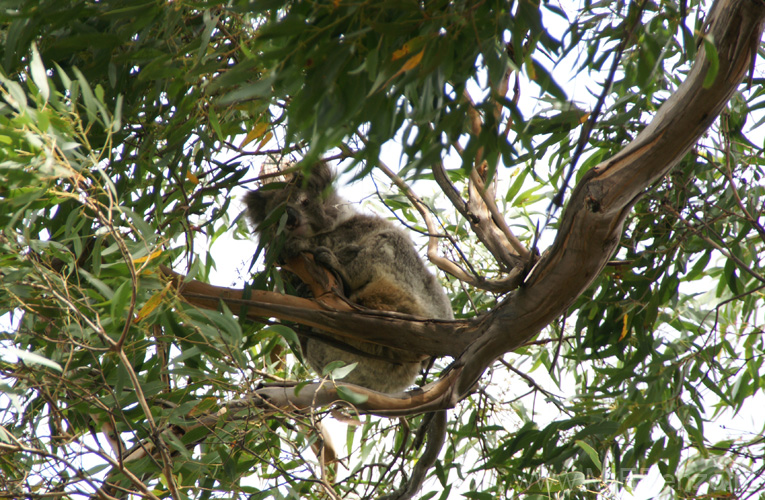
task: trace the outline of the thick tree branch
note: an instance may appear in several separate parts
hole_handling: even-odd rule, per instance
[[[336,295],[322,293],[314,300],[272,292],[253,290],[242,290],[216,286],[193,280],[184,281],[183,276],[163,266],[162,273],[172,279],[181,297],[192,305],[206,309],[217,310],[223,301],[234,313],[256,320],[275,318],[317,328],[336,335],[340,339],[351,338],[398,348],[417,353],[438,356],[458,356],[467,346],[473,336],[471,332],[478,332],[479,319],[464,321],[453,321],[422,318],[402,313],[365,309],[348,302]],[[291,269],[314,288],[316,284],[309,275],[304,274],[291,262]]]
[[[622,224],[630,209],[647,188],[673,168],[717,117],[743,78],[756,52],[762,33],[762,25],[765,18],[765,2],[752,0],[719,0],[713,7],[709,17],[709,30],[705,37],[714,42],[719,62],[718,71],[713,83],[705,88],[704,81],[711,67],[703,45],[687,78],[675,93],[663,104],[650,124],[618,154],[587,172],[576,187],[562,217],[559,232],[551,248],[528,277],[525,285],[492,312],[486,321],[487,329],[468,349],[461,358],[466,363],[458,392],[463,396],[497,355],[517,348],[566,310],[600,273],[615,250],[622,234]]]

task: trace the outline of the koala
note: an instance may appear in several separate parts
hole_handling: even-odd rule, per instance
[[[266,247],[273,245],[281,261],[303,252],[313,252],[316,261],[335,272],[342,279],[348,300],[366,308],[404,313],[436,319],[453,319],[451,304],[436,277],[428,271],[407,235],[383,218],[359,213],[338,196],[333,186],[335,175],[326,163],[320,162],[312,168],[308,176],[297,175],[282,189],[273,189],[269,186],[247,193],[244,199],[247,215],[256,233]],[[301,336],[302,355],[319,374],[328,363],[339,360],[347,364],[358,362],[356,367],[342,381],[386,393],[399,392],[411,386],[420,370],[428,361],[403,350],[350,339],[335,340],[316,331],[309,337]],[[276,235],[280,210],[286,215],[286,223],[280,235]]]

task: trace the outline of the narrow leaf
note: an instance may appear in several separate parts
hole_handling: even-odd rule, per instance
[[[23,361],[30,364],[37,364],[49,367],[63,373],[61,365],[49,359],[35,353],[26,351],[13,347],[8,347],[3,350],[8,353],[16,356]]]
[[[48,101],[50,94],[50,90],[46,71],[35,43],[32,43],[32,56],[30,64],[30,70],[32,79],[46,102]]]
[[[598,454],[590,445],[585,442],[581,440],[576,440],[575,443],[586,452],[589,457],[596,466],[600,472],[602,470],[602,465],[598,456]]]

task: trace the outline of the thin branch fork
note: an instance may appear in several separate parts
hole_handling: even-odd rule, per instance
[[[431,167],[435,180],[452,205],[470,224],[477,237],[486,247],[498,261],[511,268],[510,274],[500,279],[489,280],[475,273],[469,273],[454,265],[460,270],[456,272],[451,266],[439,266],[440,269],[477,288],[497,293],[504,293],[514,289],[522,282],[522,269],[518,257],[511,253],[510,246],[502,232],[494,224],[492,217],[484,215],[488,210],[481,210],[483,217],[476,215],[461,196],[449,179],[442,162],[438,162]]]
[[[438,252],[438,231],[431,215],[427,207],[422,201],[400,177],[382,161],[378,161],[378,167],[407,197],[420,214],[424,221],[428,230],[428,242],[427,253],[429,261],[441,270],[474,287],[496,293],[505,293],[519,286],[522,281],[522,268],[514,267],[507,276],[500,279],[489,280],[479,275],[471,268],[470,272],[465,270],[457,263],[447,258],[441,256]],[[516,238],[511,233],[509,237]],[[526,254],[530,253],[524,248]],[[460,201],[459,195],[455,194]]]
[[[499,279],[487,279],[478,273],[468,265],[469,270],[465,270],[457,263],[438,254],[438,239],[440,234],[428,208],[422,201],[398,175],[379,159],[376,166],[402,191],[422,217],[428,230],[428,242],[427,253],[429,261],[446,273],[473,287],[495,293],[505,293],[518,287],[523,279],[524,261],[528,263],[531,254],[512,233],[500,213],[493,199],[495,183],[490,184],[492,189],[489,193],[481,180],[480,185],[480,201],[476,203],[475,189],[471,188],[471,202],[465,202],[459,193],[449,180],[441,163],[433,167],[434,177],[444,193],[461,215],[467,219],[480,239],[495,258],[511,269],[507,276]],[[357,137],[366,145],[368,141],[361,132],[356,132]],[[353,156],[351,149],[343,145],[343,155]],[[473,206],[476,213],[470,211],[469,206]],[[513,249],[522,257],[513,254]],[[473,125],[480,127],[479,121]],[[473,110],[477,120],[477,111]],[[491,216],[486,216],[487,211]],[[525,269],[532,267],[528,265]]]
[[[512,268],[516,267],[529,259],[531,254],[515,236],[510,229],[504,219],[504,215],[500,213],[495,201],[496,191],[496,182],[493,178],[487,185],[486,180],[486,163],[483,158],[483,147],[479,147],[473,160],[468,186],[469,198],[467,204],[468,212],[479,219],[475,225],[484,228],[476,233],[492,253],[498,260]],[[484,126],[481,116],[466,89],[462,95],[468,103],[468,115],[471,133],[476,138],[480,136]],[[504,96],[507,92],[507,86],[509,75],[509,70],[506,76],[499,84],[497,94]],[[494,109],[495,121],[499,122],[501,114],[501,104],[497,102]],[[455,144],[455,148],[462,156],[463,152],[459,145]],[[469,160],[463,157],[463,161]]]

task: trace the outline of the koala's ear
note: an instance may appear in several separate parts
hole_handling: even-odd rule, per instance
[[[259,190],[257,191],[248,191],[244,197],[244,202],[247,208],[246,211],[248,217],[254,226],[258,226],[265,219],[266,215],[268,196]]]
[[[309,188],[312,191],[321,193],[330,188],[334,181],[336,176],[333,170],[327,163],[321,161],[311,168],[310,176],[308,180]]]

